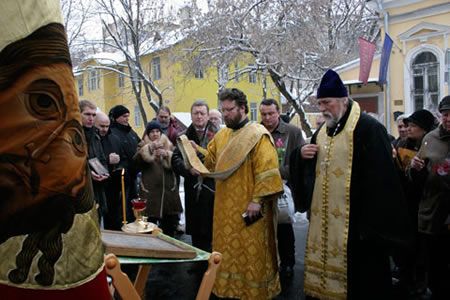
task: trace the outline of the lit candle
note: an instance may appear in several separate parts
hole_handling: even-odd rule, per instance
[[[127,224],[126,217],[126,205],[125,188],[124,179],[125,169],[122,169],[121,176],[122,195],[122,199],[123,217],[123,224]]]

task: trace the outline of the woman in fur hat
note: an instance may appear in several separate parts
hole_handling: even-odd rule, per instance
[[[146,211],[150,221],[159,225],[165,234],[173,237],[179,220],[179,215],[182,211],[182,207],[179,195],[179,191],[175,175],[171,166],[171,161],[173,146],[167,137],[161,133],[161,128],[158,122],[153,121],[148,124],[144,133],[143,140],[139,143],[138,150],[133,159],[138,170],[142,171],[142,178],[140,186],[140,194],[142,198],[147,200],[147,206]]]

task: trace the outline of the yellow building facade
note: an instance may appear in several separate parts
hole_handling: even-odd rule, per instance
[[[217,83],[219,76],[227,76],[231,79],[225,84],[227,88],[239,88],[246,94],[249,104],[249,118],[253,120],[259,120],[259,104],[263,97],[263,75],[259,72],[243,74],[236,79],[234,74],[236,69],[241,69],[248,65],[245,56],[231,65],[220,71],[214,67],[188,72],[182,61],[177,59],[175,53],[182,50],[183,44],[179,43],[161,50],[154,51],[141,57],[141,63],[145,71],[152,79],[163,96],[163,104],[171,109],[172,113],[183,112],[189,112],[193,102],[199,100],[205,100],[211,108],[218,108],[217,92],[219,87]],[[143,133],[145,127],[130,81],[127,68],[117,66],[126,64],[120,55],[108,53],[98,53],[87,60],[74,71],[79,99],[87,99],[95,103],[101,111],[108,113],[113,106],[121,104],[127,107],[130,111],[130,124],[139,134]],[[267,83],[267,96],[280,101],[280,94],[268,76],[265,79]],[[155,111],[150,105],[144,91],[142,91],[142,97],[148,121],[155,117]],[[152,93],[153,100],[158,102],[156,95]],[[111,69],[122,70],[124,74],[116,72]]]
[[[368,85],[364,85],[358,81],[359,71],[359,59],[336,68],[349,90],[351,97],[364,102],[362,106],[379,115],[381,120],[386,126],[389,132],[397,133],[394,124],[394,113],[404,113],[409,115],[416,110],[424,108],[434,112],[440,99],[449,94],[450,68],[450,2],[446,0],[429,0],[425,1],[413,0],[373,0],[368,2],[379,12],[382,29],[381,35],[383,38],[386,31],[392,39],[394,44],[391,52],[387,77],[387,84],[380,86],[378,82],[380,55],[375,56],[370,73]]]

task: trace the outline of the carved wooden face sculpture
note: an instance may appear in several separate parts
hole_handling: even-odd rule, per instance
[[[70,201],[79,201],[86,185],[85,162],[86,152],[83,132],[79,122],[79,114],[71,78],[71,71],[70,66],[63,64],[49,66],[43,66],[31,69],[16,80],[15,84],[6,90],[0,92],[0,135],[2,142],[0,146],[0,196],[0,228],[7,224],[17,228],[10,228],[10,234],[17,233],[25,233],[21,223],[27,223],[33,226],[29,230],[40,229],[34,227],[30,219],[38,207],[46,207],[46,201],[63,196]],[[76,203],[58,204],[54,203],[58,208],[69,207]],[[39,218],[48,214],[44,210]],[[2,228],[0,238],[5,238]],[[57,212],[55,207],[50,210]],[[9,224],[13,219],[15,224]]]
[[[41,285],[52,285],[54,274],[53,268],[63,251],[62,233],[68,232],[74,223],[75,214],[86,213],[93,208],[92,186],[87,172],[86,155],[86,143],[80,121],[80,117],[71,68],[63,29],[60,24],[50,24],[15,45],[9,46],[0,52],[0,141],[0,221],[0,245],[13,236],[27,235],[16,261],[16,269],[9,272],[9,279],[14,283],[19,284],[27,280],[31,262],[39,250],[43,254],[39,261],[39,273],[34,280]],[[62,52],[61,57],[53,52],[54,34],[53,30],[60,34],[63,46],[57,46],[55,52]],[[22,58],[20,53],[30,51]],[[49,51],[51,59],[46,56]],[[42,46],[43,50],[34,46]]]

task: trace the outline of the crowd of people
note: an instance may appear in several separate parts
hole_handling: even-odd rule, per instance
[[[161,107],[140,138],[128,123],[129,110],[121,105],[114,106],[107,116],[86,100],[80,101],[82,122],[88,147],[89,160],[97,159],[108,172],[100,175],[93,167],[91,176],[99,214],[106,229],[120,230],[122,224],[120,188],[121,170],[125,170],[125,190],[127,202],[127,219],[131,218],[130,200],[138,197],[147,200],[146,213],[149,221],[158,224],[165,234],[175,237],[182,207],[179,192],[180,177],[184,178],[186,230],[196,248],[223,253],[223,259],[213,291],[218,298],[266,299],[275,297],[280,291],[280,276],[292,277],[295,260],[295,238],[292,219],[282,218],[276,205],[279,199],[292,196],[296,211],[308,212],[309,224],[306,246],[304,288],[306,295],[312,299],[414,299],[431,295],[432,299],[448,299],[450,236],[450,96],[444,97],[439,105],[439,119],[428,110],[421,109],[408,116],[397,117],[398,139],[392,138],[381,123],[362,110],[357,102],[352,100],[337,73],[329,69],[324,75],[316,94],[321,115],[319,126],[308,143],[303,138],[301,129],[282,120],[278,102],[273,99],[264,99],[260,104],[261,124],[249,122],[247,96],[238,89],[225,89],[219,93],[220,111],[211,109],[205,101],[195,101],[191,107],[191,125],[184,131],[180,130],[168,107]],[[211,173],[203,173],[190,165],[182,145],[177,145],[177,136],[187,135],[201,162]]]

